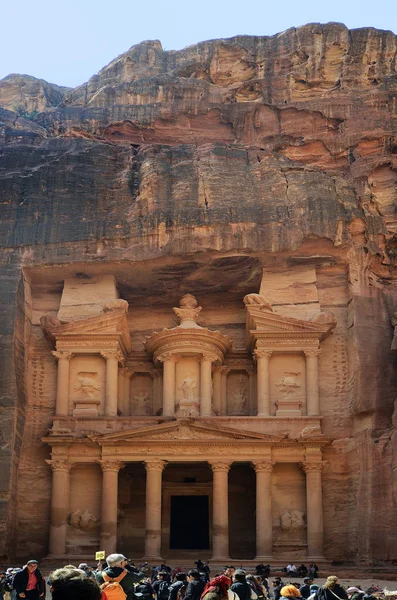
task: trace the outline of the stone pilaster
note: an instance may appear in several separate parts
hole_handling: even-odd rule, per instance
[[[107,351],[105,352],[101,352],[101,356],[106,359],[106,384],[105,407],[105,416],[117,416],[118,386],[118,363],[123,357],[118,351]]]
[[[200,416],[205,417],[211,416],[212,412],[212,364],[211,357],[204,355],[200,363]]]
[[[57,385],[56,408],[56,416],[67,416],[69,413],[69,395],[70,373],[70,361],[73,356],[73,353],[65,351],[53,351],[52,353],[58,362],[57,375]]]
[[[307,416],[316,416],[320,414],[319,393],[319,374],[318,376],[319,368],[319,362],[320,350],[305,350],[306,364],[306,377],[307,399]]]
[[[171,355],[166,355],[161,359],[159,359],[163,361],[163,416],[174,416],[175,412],[175,381],[176,365],[175,358]]]
[[[266,416],[270,415],[270,371],[269,369],[270,359],[272,352],[262,349],[255,349],[254,354],[257,361],[257,416]]]

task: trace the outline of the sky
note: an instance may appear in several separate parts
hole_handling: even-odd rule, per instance
[[[159,39],[165,50],[177,50],[204,40],[229,37],[240,34],[257,35],[273,35],[289,28],[313,22],[327,23],[332,21],[341,22],[351,29],[370,26],[390,30],[397,34],[397,0],[163,0],[51,0],[19,0],[2,4],[0,39],[0,79],[11,73],[20,73],[32,75],[60,85],[74,87],[85,82],[113,59],[141,41]]]

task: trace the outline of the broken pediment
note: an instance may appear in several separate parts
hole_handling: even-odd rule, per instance
[[[57,347],[67,340],[70,344],[71,339],[77,344],[84,340],[92,340],[96,337],[118,339],[121,348],[125,353],[129,353],[131,349],[131,343],[127,320],[128,302],[119,299],[113,303],[106,305],[102,308],[102,314],[84,319],[63,323],[57,319],[45,316],[40,319],[40,323],[46,337],[53,339],[57,342]]]
[[[210,441],[212,442],[232,440],[274,442],[279,442],[284,438],[281,436],[274,436],[238,429],[205,425],[188,420],[179,420],[169,423],[165,423],[150,427],[96,436],[90,436],[90,439],[102,445],[120,443],[125,443],[159,441],[165,442],[168,441]]]
[[[284,343],[297,342],[302,339],[318,347],[319,342],[329,335],[336,325],[336,321],[334,317],[331,313],[321,313],[314,319],[310,321],[286,317],[267,310],[263,310],[262,306],[257,304],[246,304],[246,337],[248,347],[252,349],[257,341],[269,342],[271,346],[272,340],[276,340],[276,346]]]

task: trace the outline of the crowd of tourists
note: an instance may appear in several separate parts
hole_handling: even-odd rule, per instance
[[[364,590],[357,586],[346,588],[341,585],[336,576],[329,576],[321,587],[313,582],[318,576],[318,565],[288,565],[282,570],[283,576],[270,579],[271,566],[261,563],[255,567],[255,573],[248,573],[243,569],[228,565],[214,575],[208,564],[198,560],[193,568],[186,573],[179,568],[173,569],[164,563],[152,568],[146,563],[138,567],[121,554],[112,554],[107,557],[106,562],[99,562],[95,568],[83,563],[77,566],[70,564],[54,571],[45,579],[41,573],[36,560],[29,560],[23,568],[9,568],[0,574],[0,600],[39,600],[45,598],[48,585],[53,600],[284,600],[388,600],[386,592],[374,587]],[[282,577],[287,580],[292,576],[303,577],[303,583],[291,581],[283,581]]]

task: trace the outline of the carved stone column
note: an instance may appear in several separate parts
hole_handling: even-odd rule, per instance
[[[57,385],[56,408],[56,416],[67,416],[69,413],[69,390],[70,368],[70,361],[73,356],[73,353],[64,351],[53,351],[52,353],[58,361],[57,376]]]
[[[175,374],[176,368],[175,358],[171,356],[168,356],[163,358],[163,416],[174,416],[175,412]]]
[[[228,374],[230,371],[230,369],[226,367],[222,367],[221,376],[222,376],[221,383],[221,415],[226,415],[227,413],[227,378]]]
[[[213,526],[212,530],[213,550],[212,560],[222,561],[228,558],[229,552],[228,510],[228,473],[230,469],[231,462],[217,461],[210,464],[213,474]]]
[[[51,467],[53,473],[52,480],[51,512],[50,523],[49,552],[50,555],[62,556],[66,554],[67,520],[69,509],[69,476],[71,465],[68,461],[62,460],[46,461]]]
[[[257,360],[257,416],[268,416],[270,413],[270,382],[269,363],[272,352],[258,348],[254,353]]]
[[[118,499],[118,471],[125,466],[120,461],[105,460],[99,461],[102,471],[102,484],[101,507],[101,520],[100,543],[101,549],[105,550],[106,555],[116,552],[117,546],[117,521]]]
[[[323,514],[322,491],[322,462],[315,463],[305,462],[302,466],[306,474],[306,495],[307,527],[308,559],[316,559],[323,558],[324,549],[323,534]]]
[[[212,365],[211,358],[205,355],[204,355],[201,361],[200,366],[200,416],[205,417],[211,416],[212,412]]]
[[[150,560],[161,560],[161,516],[162,494],[162,472],[165,466],[165,461],[159,460],[154,460],[145,462],[146,474],[146,523],[145,546],[145,559]]]
[[[213,376],[213,385],[214,389],[213,400],[214,409],[217,415],[221,415],[221,407],[222,401],[221,403],[222,393],[222,367],[214,367]]]
[[[255,415],[255,410],[254,406],[255,400],[255,373],[253,369],[252,369],[247,370],[247,371],[249,378],[249,415]]]
[[[273,466],[272,461],[256,461],[252,463],[256,473],[256,556],[255,560],[264,561],[269,561],[272,557],[272,547],[273,543],[272,534],[272,507],[271,484],[271,477]]]
[[[122,406],[122,413],[126,416],[130,415],[130,391],[132,374],[130,370],[124,367],[123,372],[123,386],[122,395],[123,399]]]
[[[106,375],[105,410],[105,416],[117,416],[118,385],[118,362],[123,357],[116,351],[109,351],[107,352],[101,352],[101,356],[106,359]]]
[[[307,416],[316,416],[320,414],[319,393],[318,362],[320,354],[320,350],[305,351],[306,361],[306,376],[307,398]]]

